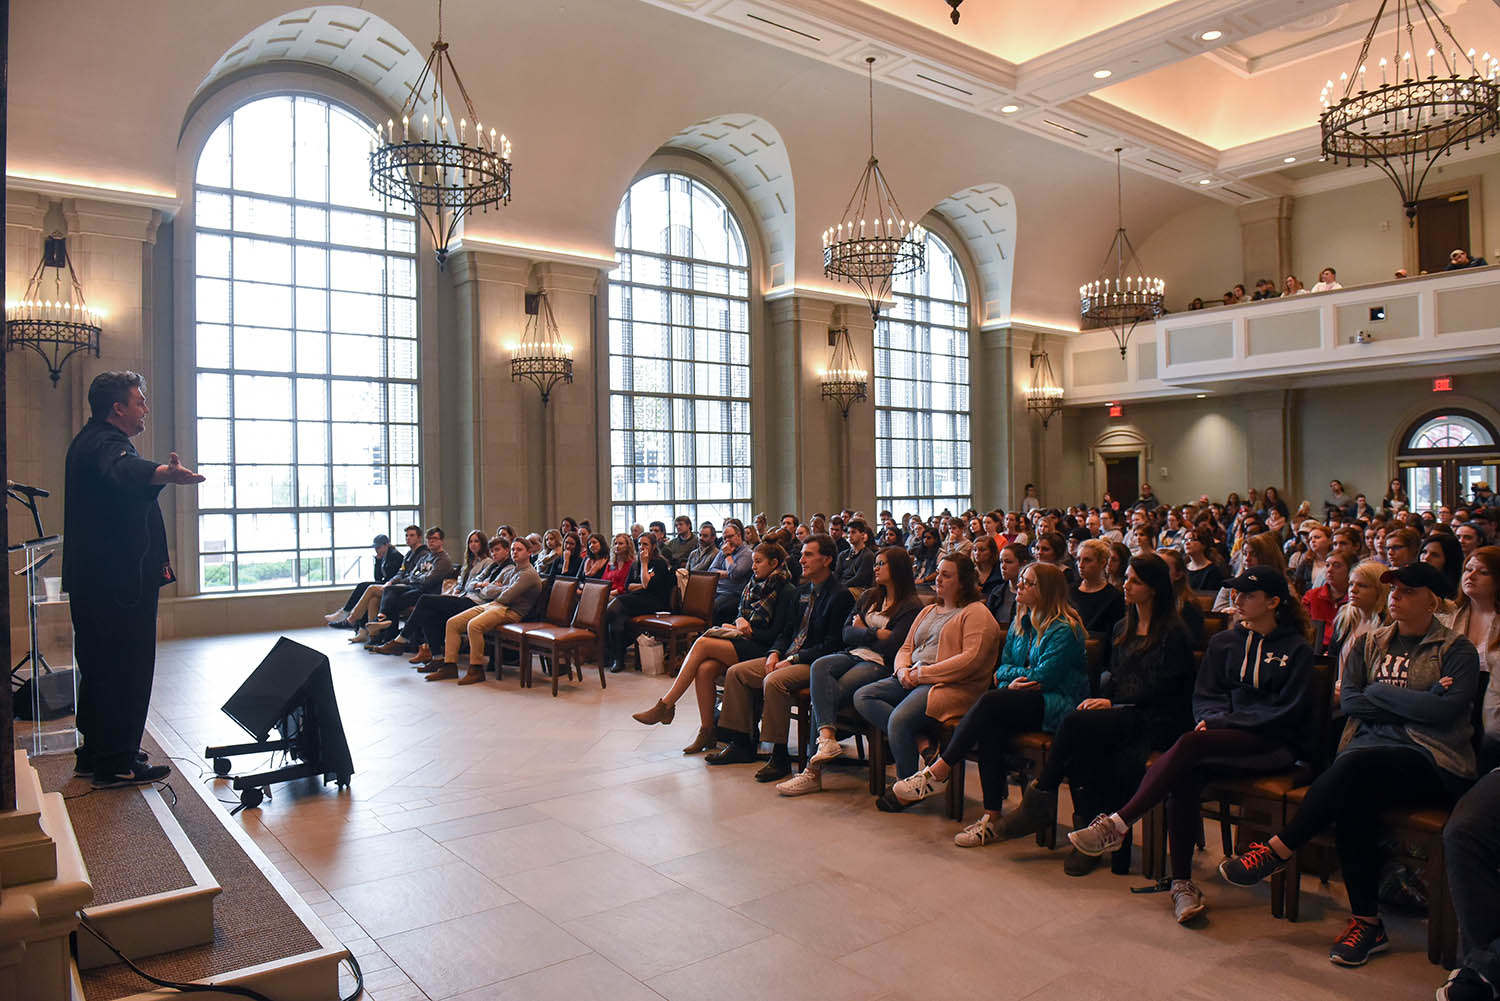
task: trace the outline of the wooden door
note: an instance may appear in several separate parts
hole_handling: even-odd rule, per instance
[[[1105,459],[1106,473],[1106,488],[1112,497],[1124,507],[1132,503],[1139,495],[1139,458],[1135,455],[1117,457],[1109,457]]]
[[[1417,232],[1419,267],[1421,271],[1432,273],[1443,271],[1448,267],[1450,252],[1455,249],[1469,250],[1469,194],[1465,191],[1422,200],[1417,205]]]

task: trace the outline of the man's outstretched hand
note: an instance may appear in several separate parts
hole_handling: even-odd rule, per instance
[[[207,478],[182,465],[178,453],[172,452],[169,456],[168,464],[158,466],[155,474],[152,478],[152,482],[158,484],[194,484],[202,482]]]

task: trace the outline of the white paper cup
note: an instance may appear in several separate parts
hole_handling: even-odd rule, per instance
[[[56,602],[60,601],[61,595],[61,578],[57,576],[47,576],[42,578],[44,587],[45,597],[48,602]]]

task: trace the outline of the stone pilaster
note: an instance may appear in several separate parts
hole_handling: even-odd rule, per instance
[[[1292,270],[1292,251],[1291,228],[1294,199],[1288,195],[1260,200],[1240,207],[1235,211],[1241,225],[1242,252],[1245,284],[1253,288],[1253,283],[1262,278],[1270,278],[1280,289],[1282,280]]]

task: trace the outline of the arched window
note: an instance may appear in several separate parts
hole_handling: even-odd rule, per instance
[[[925,516],[946,507],[956,514],[971,506],[969,316],[967,284],[957,257],[939,237],[927,232],[925,271],[896,278],[893,287],[894,307],[882,315],[876,329],[874,357],[877,451],[877,507],[900,514],[911,510]]]
[[[675,515],[691,516],[695,525],[731,516],[749,520],[751,487],[748,255],[743,230],[724,200],[704,184],[684,174],[668,172],[646,176],[633,184],[620,205],[615,230],[620,266],[609,275],[610,439],[613,531],[626,531],[632,523],[662,519],[670,526]]]
[[[1411,424],[1401,438],[1402,446],[1397,457],[1400,478],[1407,493],[1411,509],[1417,511],[1436,510],[1443,506],[1456,507],[1472,501],[1473,484],[1483,481],[1494,485],[1500,477],[1500,456],[1495,429],[1479,414],[1455,411],[1434,411],[1423,415]]]
[[[418,418],[415,219],[372,193],[367,179],[371,125],[344,108],[313,96],[265,97],[240,106],[212,132],[196,165],[194,247],[197,464],[208,480],[198,489],[199,583],[203,591],[321,586],[366,576],[371,539],[378,533],[400,539],[403,525],[417,521],[420,493]]]

